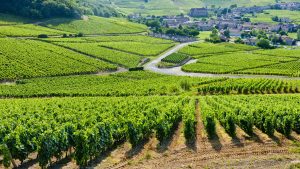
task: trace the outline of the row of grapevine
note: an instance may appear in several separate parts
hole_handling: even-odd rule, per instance
[[[155,133],[158,140],[162,142],[171,137],[174,130],[182,118],[184,119],[185,127],[189,130],[193,129],[189,135],[186,135],[187,139],[195,138],[195,124],[194,107],[195,103],[193,99],[177,97],[140,97],[118,98],[63,98],[41,99],[9,99],[0,101],[0,108],[2,121],[0,125],[0,156],[3,156],[3,165],[8,168],[15,159],[22,161],[26,160],[31,153],[37,152],[40,167],[45,167],[52,163],[51,158],[55,156],[57,160],[61,159],[64,153],[74,150],[74,158],[79,166],[87,166],[89,161],[99,156],[110,148],[127,140],[135,147]]]
[[[185,92],[181,86],[181,82],[187,81],[190,85],[194,84],[201,85],[213,82],[222,78],[201,78],[179,77],[164,75],[141,71],[137,71],[135,72],[127,72],[109,75],[110,76],[100,76],[94,75],[59,77],[43,78],[39,78],[17,81],[17,85],[0,85],[0,97],[51,97],[58,96],[56,97],[75,96],[140,96],[163,95],[178,95]]]
[[[225,130],[230,136],[235,137],[236,133],[236,125],[245,131],[249,136],[253,135],[254,126],[270,136],[273,136],[275,131],[277,131],[289,138],[293,130],[294,131],[300,134],[299,125],[300,127],[300,122],[299,118],[300,114],[300,109],[298,101],[299,96],[291,95],[266,96],[256,95],[253,96],[209,96],[201,98],[200,105],[201,105],[202,117],[209,136],[215,134],[214,120],[217,119],[224,128]],[[214,119],[207,118],[208,115]]]
[[[221,81],[207,85],[205,85],[201,86],[197,89],[199,94],[267,94],[288,93],[299,93],[300,91],[299,85],[300,85],[299,81],[297,80],[289,80],[267,79],[261,79],[257,78],[259,79],[229,79],[225,81]]]
[[[185,135],[186,141],[187,143],[191,143],[195,142],[196,138],[196,126],[197,122],[195,108],[196,105],[195,105],[198,100],[192,99],[187,99],[187,103],[188,102],[184,108],[183,113],[184,132],[184,137]]]

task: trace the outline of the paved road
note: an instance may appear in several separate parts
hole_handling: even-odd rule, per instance
[[[163,74],[178,76],[182,76],[201,77],[218,77],[237,78],[260,78],[279,79],[295,79],[300,80],[300,77],[276,76],[278,75],[253,75],[233,74],[220,74],[200,73],[193,73],[185,72],[181,70],[181,66],[172,68],[158,68],[156,65],[164,58],[176,52],[182,48],[188,45],[194,43],[198,43],[196,42],[191,42],[187,43],[183,43],[176,46],[171,49],[163,54],[159,57],[146,64],[143,69],[150,71]],[[195,63],[198,60],[192,60],[186,63],[187,64]]]

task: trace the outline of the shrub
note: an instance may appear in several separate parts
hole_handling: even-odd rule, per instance
[[[48,38],[48,35],[44,34],[40,34],[39,36],[38,34],[38,38]]]

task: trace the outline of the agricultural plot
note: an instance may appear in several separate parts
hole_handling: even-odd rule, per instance
[[[99,46],[105,47],[111,49],[117,50],[134,54],[144,56],[156,56],[160,54],[170,48],[174,46],[174,44],[151,44],[139,42],[132,42],[128,43],[120,42],[108,42],[104,43],[99,43]]]
[[[137,55],[123,52],[106,48],[102,47],[101,47],[99,43],[54,43],[61,46],[72,49],[85,54],[90,55],[97,58],[110,62],[121,65],[127,67],[133,67],[137,66],[142,59],[142,57]]]
[[[255,74],[259,74],[276,75],[282,75],[298,77],[300,76],[300,63],[299,61],[295,61],[295,62],[282,63],[274,65],[266,66],[259,68],[249,69],[241,71],[238,71],[238,73]]]
[[[17,81],[15,85],[0,85],[0,97],[48,97],[85,96],[103,96],[107,97],[136,96],[151,96],[155,95],[159,96],[188,95],[192,96],[196,94],[203,94],[207,95],[214,94],[258,94],[297,93],[299,92],[300,80],[251,79],[238,79],[216,78],[181,77],[164,75],[147,72],[126,72],[104,76],[88,75],[76,76],[41,78],[37,78]]]
[[[264,55],[254,54],[239,52],[237,52],[233,54],[215,55],[207,57],[199,58],[197,62],[197,63],[186,65],[182,68],[184,71],[193,72],[219,73],[230,73],[238,71],[239,72],[248,69],[260,67],[277,64],[283,62],[295,61],[295,58],[283,57],[272,56]]]
[[[0,29],[0,35],[12,37],[29,37],[34,36],[36,37],[41,34],[54,35],[62,35],[69,32],[61,31],[44,27],[31,24],[24,24],[26,25],[21,25],[5,26],[1,26]]]
[[[66,75],[88,73],[93,73],[106,70],[111,70],[116,69],[116,66],[109,64],[105,62],[99,61],[63,48],[58,47],[47,43],[37,41],[29,40],[22,40],[6,38],[0,39],[1,59],[0,65],[1,69],[0,78],[2,80],[11,80],[16,79],[36,77],[47,76],[53,76]]]
[[[181,63],[189,58],[187,55],[182,54],[178,53],[173,53],[175,54],[172,54],[168,56],[161,60],[161,61],[166,62],[178,64]]]
[[[0,143],[4,166],[9,167],[12,161],[25,161],[31,153],[38,153],[37,160],[41,167],[46,167],[51,163],[60,159],[67,154],[76,161],[77,166],[86,167],[90,161],[102,155],[111,148],[128,141],[133,149],[141,144],[144,140],[154,136],[161,143],[170,138],[181,120],[183,123],[184,138],[187,143],[200,139],[196,137],[196,127],[199,122],[196,117],[195,108],[196,99],[199,99],[201,122],[204,127],[205,133],[210,140],[217,135],[217,127],[220,123],[222,129],[232,138],[236,138],[238,129],[243,131],[248,137],[253,138],[258,130],[272,138],[277,133],[289,138],[300,133],[300,118],[299,95],[268,95],[264,96],[258,95],[248,96],[243,95],[239,96],[216,96],[188,97],[117,97],[92,97],[33,99],[4,99],[0,100],[1,119],[4,119],[0,129],[1,138]],[[51,157],[56,157],[54,161]]]
[[[48,42],[64,42],[71,43],[88,42],[92,43],[97,42],[138,42],[154,44],[173,44],[174,42],[174,41],[157,38],[152,37],[148,36],[138,35],[118,35],[110,36],[107,35],[103,36],[88,37],[72,38],[53,38],[41,39]]]
[[[294,95],[282,95],[266,96],[254,95],[252,96],[232,96],[204,97],[200,98],[200,104],[202,107],[202,115],[206,130],[209,136],[213,136],[216,135],[216,120],[220,123],[228,134],[234,138],[236,135],[236,126],[238,126],[246,132],[249,136],[253,136],[253,132],[254,126],[263,132],[273,137],[275,130],[289,138],[292,132],[292,131],[300,133],[299,127],[300,123],[299,118],[300,114],[298,101],[300,96]]]
[[[174,46],[174,43],[169,43],[173,41],[167,41],[160,39],[149,37],[144,36],[146,41],[148,39],[151,41],[148,43],[140,42],[143,36],[132,36],[129,38],[128,36],[108,36],[109,37],[86,38],[57,38],[45,39],[45,41],[53,43],[57,45],[65,47],[76,51],[82,53],[113,63],[129,68],[138,66],[139,63],[146,57],[150,57],[157,56],[171,47]],[[109,41],[110,37],[112,37],[111,41]],[[156,42],[162,42],[160,43],[154,43]]]
[[[211,64],[205,63],[194,63],[192,64],[184,65],[182,68],[183,71],[187,72],[204,73],[212,73],[219,74],[217,73],[224,74],[240,69],[239,68],[239,67],[232,66],[220,65]]]
[[[212,55],[219,54],[230,53],[240,51],[248,51],[258,49],[255,47],[250,46],[235,44],[228,44],[224,43],[220,44],[202,43],[196,43],[198,44],[193,44],[180,50],[179,52],[182,53],[192,56],[195,58]]]
[[[257,48],[250,46],[241,45],[233,44],[217,44],[199,43],[183,48],[180,52],[191,55],[195,58],[198,58],[197,63],[185,65],[182,68],[183,71],[190,72],[224,74],[232,73],[245,74],[258,74],[275,75],[298,76],[300,70],[298,65],[299,53],[300,49],[280,49],[282,48],[271,50],[257,50]]]
[[[71,32],[75,33],[92,34],[94,35],[99,34],[128,34],[146,32],[147,28],[143,25],[129,22],[127,20],[119,18],[104,18],[93,16],[89,16],[88,19],[84,20],[64,19],[53,19],[43,23],[42,25],[51,28],[63,31]]]
[[[300,80],[289,80],[267,79],[262,79],[256,78],[258,79],[231,79],[223,80],[208,84],[205,84],[198,87],[196,85],[197,90],[199,94],[209,95],[211,94],[215,95],[228,94],[271,94],[292,93],[299,93],[300,91]]]
[[[300,49],[286,49],[278,48],[280,49],[268,50],[260,50],[254,51],[254,53],[259,54],[267,55],[276,56],[287,57],[296,58],[300,58]]]
[[[214,82],[224,78],[201,78],[179,77],[168,76],[147,72],[127,72],[125,73],[120,73],[107,76],[86,75],[78,76],[42,78],[38,78],[26,80],[19,80],[16,85],[0,85],[0,96],[7,97],[45,97],[56,96],[60,97],[69,96],[105,96],[109,97],[116,96],[143,96],[162,95],[179,95],[183,93],[191,91],[193,85],[199,85]],[[190,88],[190,89],[182,85],[186,82]]]
[[[100,156],[109,149],[127,140],[135,147],[142,143],[145,139],[149,138],[151,134],[155,133],[158,140],[162,142],[172,135],[174,129],[183,118],[185,125],[185,135],[187,140],[195,138],[195,129],[196,125],[194,107],[195,103],[194,99],[173,97],[152,97],[112,98],[63,98],[41,99],[19,99],[0,100],[1,119],[0,142],[1,151],[0,155],[4,156],[4,166],[9,167],[13,159],[23,161],[28,158],[29,154],[36,152],[38,155],[39,166],[44,167],[49,165],[53,156],[59,159],[70,149],[75,149],[74,155],[74,159],[79,166],[87,166],[88,162],[93,159]]]

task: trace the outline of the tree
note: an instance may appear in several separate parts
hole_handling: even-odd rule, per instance
[[[257,44],[257,46],[261,47],[260,48],[266,49],[270,49],[273,47],[270,45],[270,41],[266,39],[260,39]]]
[[[272,16],[272,20],[276,22],[280,21],[279,20],[279,17],[278,16],[274,16],[273,18]]]
[[[245,17],[241,19],[245,22],[250,22],[251,21],[249,17]]]
[[[220,43],[221,41],[220,37],[219,36],[219,32],[215,27],[212,31],[212,33],[210,35],[210,41],[213,43]]]
[[[224,36],[228,38],[230,38],[230,33],[229,29],[226,29],[224,32]]]
[[[155,28],[159,28],[160,26],[160,22],[156,20],[149,20],[151,21],[147,21],[146,24],[148,27]]]
[[[287,36],[289,34],[285,31],[281,30],[279,33],[281,36],[286,35]]]
[[[237,38],[234,42],[238,44],[244,44],[243,40],[239,37],[240,38]]]

